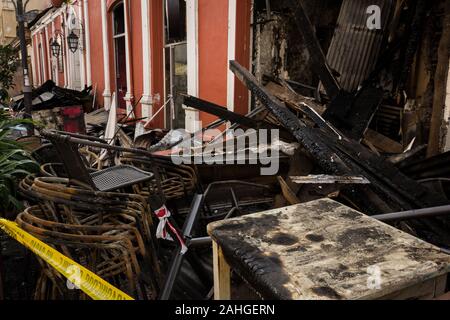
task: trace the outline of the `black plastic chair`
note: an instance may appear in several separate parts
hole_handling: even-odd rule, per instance
[[[56,149],[66,170],[69,179],[75,180],[95,190],[105,192],[112,191],[149,181],[154,178],[154,174],[139,169],[128,165],[121,165],[90,173],[78,149],[80,144],[72,142],[71,136],[45,131],[41,135],[50,141]]]

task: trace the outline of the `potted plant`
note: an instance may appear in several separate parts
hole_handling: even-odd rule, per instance
[[[31,123],[31,120],[26,120],[12,119],[8,112],[4,110],[0,110],[0,218],[6,214],[12,214],[23,208],[23,206],[18,198],[18,185],[19,181],[29,174],[37,172],[39,168],[37,164],[23,148],[23,146],[11,139],[8,135],[13,127],[19,124]]]

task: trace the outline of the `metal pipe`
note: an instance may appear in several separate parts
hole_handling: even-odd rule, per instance
[[[204,237],[200,238],[195,238],[191,239],[189,243],[190,247],[201,247],[208,246],[212,245],[212,241],[211,237]]]
[[[85,139],[81,139],[67,135],[67,132],[63,135],[56,134],[52,132],[44,130],[41,134],[44,138],[53,137],[65,139],[70,142],[77,144],[99,148],[114,151],[138,154],[149,157],[154,157],[153,153],[143,150],[139,149],[125,148],[97,142],[89,141]]]
[[[379,221],[386,222],[404,220],[418,219],[425,218],[441,216],[450,215],[450,205],[442,206],[423,209],[413,210],[401,212],[386,214],[371,216]]]
[[[184,237],[189,238],[187,239],[191,238],[192,233],[196,222],[199,216],[200,211],[203,204],[204,198],[205,197],[201,194],[196,194],[192,203],[190,212],[183,228],[183,233]]]
[[[183,262],[185,255],[178,251],[173,255],[166,280],[160,296],[160,300],[169,300],[172,293],[175,282],[177,278]],[[196,194],[192,203],[190,212],[186,220],[185,224],[183,228],[183,235],[187,240],[186,244],[189,248],[190,244],[190,240],[193,229],[197,220],[203,203],[204,197],[202,194]]]

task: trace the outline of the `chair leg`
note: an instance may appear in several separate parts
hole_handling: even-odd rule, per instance
[[[213,257],[214,279],[214,300],[231,300],[231,283],[230,285],[231,277],[231,271],[230,267],[224,258],[222,250],[218,244],[214,240],[213,245]]]

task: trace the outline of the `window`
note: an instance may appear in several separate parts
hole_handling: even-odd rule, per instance
[[[185,0],[165,0],[165,31],[165,76],[166,100],[172,99],[167,110],[166,108],[166,124],[168,128],[175,129],[180,129],[185,127],[185,111],[183,107],[183,98],[180,94],[187,92],[187,51],[186,12],[186,4]]]
[[[166,41],[167,44],[177,42],[186,41],[187,36],[186,25],[186,0],[165,0],[165,19]]]

